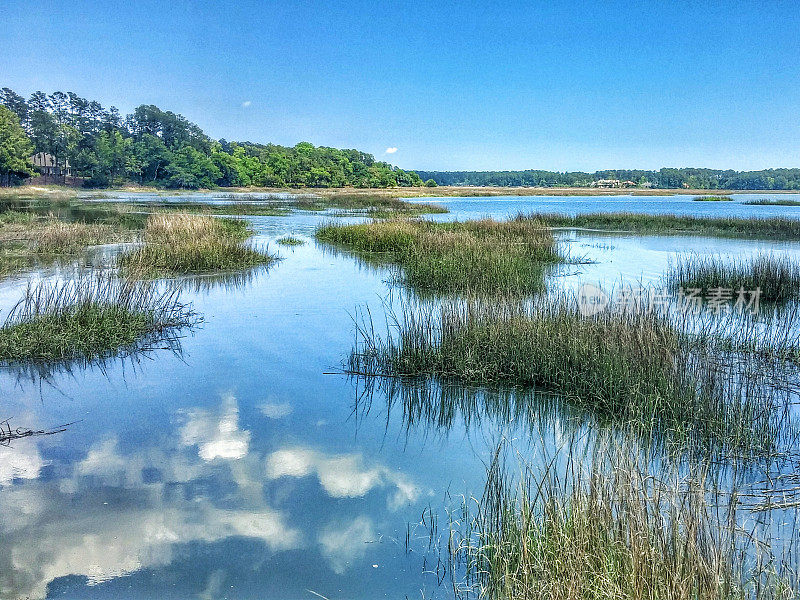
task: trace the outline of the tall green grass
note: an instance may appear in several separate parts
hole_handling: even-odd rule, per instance
[[[759,199],[749,200],[742,203],[746,205],[765,206],[800,206],[800,201],[788,198],[783,198],[779,199]]]
[[[284,246],[295,246],[304,245],[305,241],[299,238],[292,236],[285,236],[276,240],[277,243]]]
[[[446,554],[456,596],[506,600],[540,599],[597,600],[611,598],[623,600],[772,600],[795,597],[800,590],[794,555],[799,550],[797,537],[781,540],[776,534],[754,524],[754,516],[741,506],[737,486],[725,487],[714,476],[714,465],[703,461],[683,468],[663,466],[655,472],[641,457],[638,450],[620,442],[606,441],[587,449],[572,439],[559,455],[541,458],[535,465],[523,462],[517,475],[504,464],[500,447],[489,467],[483,496],[469,499],[451,516]],[[793,535],[791,516],[782,533]]]
[[[390,220],[351,225],[323,224],[315,233],[317,240],[353,251],[363,259],[397,265],[400,269],[399,279],[418,292],[504,294],[539,292],[545,288],[544,275],[550,267],[565,260],[558,250],[551,232],[536,220],[499,222],[489,219],[477,221],[438,223],[422,220]]]
[[[175,288],[160,291],[153,285],[140,282],[132,283],[118,280],[111,275],[88,272],[68,281],[44,281],[37,284],[30,283],[23,297],[10,311],[0,329],[0,360],[7,362],[34,361],[62,361],[78,359],[90,360],[148,348],[174,335],[176,330],[192,325],[195,319],[189,308],[179,302]]]
[[[662,214],[657,215],[626,212],[606,213],[600,212],[580,214],[573,216],[556,213],[537,213],[530,215],[519,215],[518,220],[536,220],[550,227],[594,229],[616,231],[627,231],[646,234],[697,234],[727,237],[747,237],[769,239],[800,239],[800,219],[781,217],[702,217]]]
[[[738,290],[752,291],[756,289],[760,290],[760,299],[770,301],[784,301],[800,297],[800,264],[789,257],[781,257],[769,254],[761,254],[753,257],[739,258],[724,258],[720,256],[680,255],[665,276],[669,287],[674,290],[700,290],[703,296],[709,295],[710,291],[726,291],[735,301]]]
[[[730,196],[712,195],[708,196],[698,196],[693,198],[693,201],[718,202],[721,201],[734,201]]]
[[[431,375],[439,381],[483,386],[508,385],[554,393],[567,404],[587,410],[600,419],[619,424],[628,424],[644,433],[653,432],[677,444],[687,443],[743,453],[765,453],[773,451],[786,431],[786,408],[792,400],[791,386],[783,387],[792,368],[782,358],[797,356],[798,341],[777,323],[775,332],[767,334],[750,321],[735,329],[707,316],[677,315],[637,308],[626,310],[609,309],[586,317],[570,297],[544,298],[534,300],[482,299],[438,305],[403,303],[401,314],[388,315],[394,329],[381,336],[369,323],[358,323],[356,342],[346,368],[352,374],[407,378]]]
[[[266,251],[248,245],[245,240],[251,234],[246,221],[185,214],[156,214],[149,217],[144,234],[144,245],[121,256],[118,262],[121,270],[127,276],[142,278],[153,278],[228,271],[237,271],[274,262],[278,258]]]

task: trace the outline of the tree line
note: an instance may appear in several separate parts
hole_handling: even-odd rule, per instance
[[[44,152],[52,156],[55,168],[63,170],[69,165],[72,175],[84,178],[84,186],[104,187],[131,182],[169,188],[211,188],[219,186],[301,187],[345,187],[378,188],[424,185],[418,174],[375,160],[373,155],[356,150],[318,147],[304,141],[292,147],[210,139],[201,128],[181,115],[150,105],[142,105],[125,117],[113,106],[105,110],[98,102],[85,99],[72,92],[34,93],[27,99],[8,88],[1,88],[0,100],[0,184],[8,185],[35,174],[30,161],[31,154]]]
[[[439,185],[460,186],[496,186],[500,187],[515,186],[540,187],[588,187],[602,180],[614,180],[629,182],[638,187],[671,188],[750,190],[800,190],[800,169],[771,169],[756,171],[721,170],[698,168],[663,168],[657,171],[639,170],[605,170],[593,172],[561,172],[538,170],[508,171],[416,171],[422,179],[431,179]]]

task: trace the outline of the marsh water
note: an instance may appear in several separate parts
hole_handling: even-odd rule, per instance
[[[250,217],[259,244],[268,244],[284,258],[276,265],[235,281],[194,282],[181,295],[203,318],[203,324],[182,340],[181,353],[158,349],[144,356],[55,371],[43,379],[38,374],[8,368],[0,372],[1,420],[35,431],[70,423],[63,433],[20,439],[0,448],[0,598],[319,598],[448,598],[453,591],[438,579],[436,557],[427,552],[429,515],[463,496],[481,494],[486,465],[500,439],[514,439],[519,445],[557,443],[564,429],[562,416],[549,414],[534,423],[516,413],[408,411],[403,402],[389,402],[384,389],[368,393],[341,370],[353,343],[355,314],[368,305],[378,325],[392,287],[385,270],[366,267],[347,254],[333,252],[313,242],[314,227],[331,216],[325,213],[296,211],[286,216]],[[592,260],[561,273],[553,285],[576,286],[582,283],[657,282],[679,251],[739,256],[766,251],[800,256],[800,243],[687,236],[639,236],[570,231],[558,235],[571,254]],[[433,219],[504,218],[522,212],[634,211],[719,216],[800,216],[800,207],[742,205],[751,198],[798,198],[790,195],[734,195],[735,202],[695,202],[683,196],[441,198],[450,211]],[[29,278],[69,275],[45,271],[5,280],[0,286],[0,307],[4,312],[21,296]],[[276,246],[275,239],[290,234],[307,242],[292,248]],[[192,195],[175,199],[225,202],[214,196]],[[113,254],[114,248],[100,249],[94,255]]]

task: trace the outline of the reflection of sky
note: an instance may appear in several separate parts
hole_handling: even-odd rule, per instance
[[[313,243],[293,248],[273,247],[286,259],[238,290],[219,287],[183,294],[206,319],[202,327],[184,341],[184,357],[163,353],[136,366],[111,364],[105,376],[96,369],[79,370],[40,386],[0,373],[1,418],[13,417],[12,425],[40,428],[78,420],[65,434],[17,441],[9,448],[0,447],[0,525],[4,550],[0,558],[0,597],[189,597],[316,598],[308,589],[330,598],[412,597],[448,594],[422,575],[421,555],[404,551],[407,522],[417,522],[427,504],[439,504],[446,493],[480,492],[486,461],[502,429],[488,421],[467,433],[457,423],[447,435],[414,429],[407,435],[396,411],[389,415],[379,401],[368,415],[354,410],[354,388],[343,376],[325,374],[339,369],[352,343],[354,309],[368,303],[380,328],[382,298],[387,293],[384,274],[359,267],[351,258],[324,252]],[[764,246],[764,242],[688,238],[572,235],[567,243],[574,254],[588,254],[599,263],[581,268],[580,281],[657,277],[675,251],[691,248],[737,253]],[[254,217],[261,242],[290,233],[309,236],[324,216],[305,213],[290,217]],[[469,210],[458,208],[449,218],[518,211],[501,198]],[[0,284],[0,309],[5,310],[22,292],[19,281]]]
[[[281,446],[264,456],[250,445],[251,432],[240,427],[238,401],[228,393],[215,408],[180,410],[175,421],[177,431],[127,444],[114,437],[102,437],[90,445],[81,459],[65,463],[56,459],[45,462],[34,438],[2,450],[3,470],[0,474],[3,502],[2,530],[5,550],[0,568],[0,590],[7,595],[45,597],[48,583],[69,576],[79,576],[91,587],[139,572],[166,568],[199,544],[209,546],[236,539],[258,545],[262,562],[280,552],[302,552],[323,558],[315,569],[343,577],[349,570],[384,565],[381,526],[386,521],[385,510],[370,513],[371,507],[388,507],[389,513],[416,503],[421,493],[410,477],[358,452],[331,454],[306,446]],[[334,510],[336,503],[349,499],[356,512]],[[296,575],[296,584],[307,586],[318,576],[310,575],[306,581]],[[42,469],[62,464],[46,475]],[[316,481],[303,481],[312,475]]]

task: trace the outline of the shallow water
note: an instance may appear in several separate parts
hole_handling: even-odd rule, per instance
[[[318,247],[310,236],[325,214],[297,212],[285,217],[251,217],[258,243],[270,243],[285,259],[237,286],[218,284],[186,289],[182,296],[205,318],[202,326],[183,340],[181,356],[159,350],[143,358],[57,373],[44,382],[7,369],[0,373],[1,419],[10,418],[12,427],[45,428],[73,422],[65,433],[19,440],[0,450],[0,598],[131,598],[345,598],[450,597],[448,585],[438,586],[424,528],[414,528],[428,507],[438,507],[461,494],[480,494],[486,465],[499,439],[535,439],[524,420],[489,414],[467,425],[458,415],[450,422],[405,419],[400,405],[387,406],[384,394],[361,398],[356,383],[338,373],[352,343],[354,311],[368,304],[378,322],[389,287],[387,272],[360,266],[353,258]],[[572,253],[595,260],[560,278],[567,287],[583,283],[656,282],[678,250],[738,255],[767,250],[798,255],[800,243],[705,238],[564,233],[562,239]],[[692,202],[689,197],[442,198],[452,212],[435,218],[505,217],[521,211],[639,210],[695,214],[800,215],[800,208]],[[0,283],[0,308],[5,311],[23,292],[27,277]],[[556,416],[537,439],[558,440],[564,431]],[[287,233],[307,240],[305,245],[288,249],[271,243]]]

